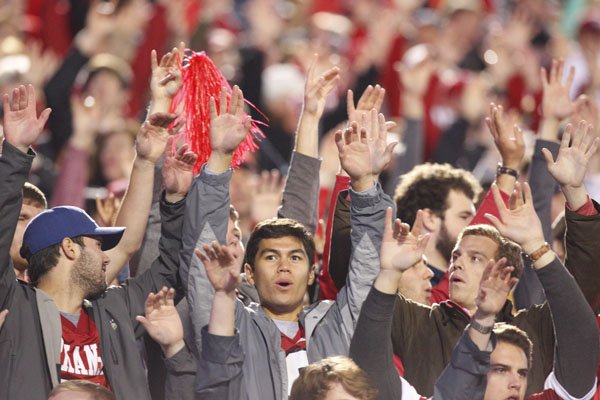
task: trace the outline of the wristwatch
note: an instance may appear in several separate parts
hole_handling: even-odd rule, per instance
[[[476,330],[478,332],[482,334],[490,334],[495,326],[491,325],[493,326],[484,326],[480,324],[473,320],[471,320],[469,324],[469,326]]]

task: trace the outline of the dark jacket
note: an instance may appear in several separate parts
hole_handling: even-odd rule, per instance
[[[566,249],[566,254],[565,265],[580,287],[586,299],[596,314],[600,314],[600,247],[598,243],[598,238],[600,238],[600,214],[589,216],[580,215],[573,211],[566,209],[565,213],[566,225],[565,245]],[[595,210],[600,210],[600,205],[594,201]]]
[[[61,330],[60,317],[55,304],[45,293],[24,282],[17,281],[13,270],[9,252],[22,201],[22,188],[33,159],[33,153],[25,155],[5,141],[0,164],[0,309],[10,309],[9,314],[0,333],[0,359],[2,363],[0,370],[0,399],[11,399],[45,400],[53,386],[60,380],[60,346]],[[178,255],[181,244],[181,231],[185,201],[173,204],[161,203],[162,221],[162,236],[159,244],[160,255],[150,270],[122,286],[109,289],[97,300],[85,303],[98,328],[100,340],[100,348],[105,374],[118,399],[149,399],[148,382],[136,341],[144,332],[143,327],[134,318],[144,314],[144,304],[148,293],[166,286],[181,290],[181,283],[178,276]]]
[[[469,322],[470,318],[460,307],[449,301],[431,306],[424,306],[398,296],[396,303],[392,328],[392,340],[394,351],[401,359],[405,368],[405,377],[423,396],[431,396],[437,378],[451,360],[452,351]],[[533,367],[529,375],[528,394],[542,391],[546,376],[551,372],[553,364],[554,336],[551,314],[548,305],[534,306],[527,310],[522,310],[513,317],[511,313],[512,305],[508,301],[503,310],[497,317],[497,321],[510,323],[526,331],[534,346]]]

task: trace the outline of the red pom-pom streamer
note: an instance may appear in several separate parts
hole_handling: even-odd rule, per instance
[[[186,50],[182,68],[182,86],[174,97],[171,108],[171,112],[176,112],[182,104],[183,111],[182,115],[185,119],[182,134],[194,153],[198,155],[198,159],[194,167],[194,173],[198,173],[202,165],[207,161],[211,154],[210,137],[210,98],[214,97],[218,112],[221,110],[220,95],[222,87],[226,87],[228,103],[230,101],[232,90],[229,84],[209,57],[203,52],[191,52]],[[235,151],[231,165],[234,168],[239,166],[244,160],[247,154],[260,148],[257,143],[265,136],[257,125],[264,123],[251,119],[251,126],[248,135]]]

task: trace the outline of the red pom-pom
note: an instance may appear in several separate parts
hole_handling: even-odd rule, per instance
[[[221,111],[220,96],[222,87],[226,87],[228,103],[231,97],[232,90],[229,84],[209,57],[203,52],[190,52],[186,50],[182,70],[182,85],[172,102],[171,111],[176,112],[182,104],[185,121],[182,134],[194,153],[198,155],[198,159],[194,167],[194,172],[198,173],[202,165],[207,161],[211,154],[210,137],[210,98],[214,97],[217,109]],[[235,151],[231,166],[238,167],[244,160],[247,154],[260,148],[257,143],[265,136],[258,126],[259,121],[251,120],[251,127],[247,136]]]

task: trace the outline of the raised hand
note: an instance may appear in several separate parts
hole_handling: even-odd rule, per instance
[[[309,67],[307,73],[304,92],[304,100],[303,113],[307,113],[319,119],[323,114],[327,97],[336,85],[340,78],[339,74],[340,70],[339,67],[335,67],[331,68],[318,77],[316,71],[318,57],[315,55],[313,61]]]
[[[353,189],[357,191],[363,191],[372,187],[376,179],[372,172],[371,165],[371,152],[367,143],[367,136],[365,130],[361,130],[359,135],[359,128],[357,122],[351,122],[350,126],[343,131],[339,129],[335,134],[335,142],[338,149],[341,167],[350,176]]]
[[[110,194],[104,199],[102,199],[98,196],[96,196],[96,205],[98,224],[106,227],[115,226],[115,224],[120,207],[122,201],[112,193],[108,193]]]
[[[202,245],[204,253],[198,249],[195,250],[195,253],[202,262],[206,270],[208,278],[216,293],[217,292],[222,292],[226,294],[233,294],[240,284],[241,262],[243,261],[234,257],[231,251],[227,246],[223,246],[213,241],[210,246],[206,244]]]
[[[360,122],[363,114],[369,112],[374,109],[379,112],[385,96],[385,89],[378,85],[373,86],[369,85],[360,97],[356,106],[354,104],[354,95],[352,90],[348,90],[347,95],[347,111],[349,124],[354,121]]]
[[[493,196],[500,218],[490,214],[486,213],[485,216],[498,230],[502,235],[520,245],[525,252],[529,254],[537,250],[545,243],[541,223],[534,208],[531,191],[528,183],[522,183],[516,182],[514,190],[510,197],[510,208],[507,208],[502,199],[497,185],[493,183],[492,188]]]
[[[584,120],[590,124],[595,128],[599,127],[600,118],[598,110],[598,106],[595,99],[593,99],[586,95],[582,93],[575,101],[575,112],[571,115],[570,120],[573,125],[577,125],[580,121]]]
[[[174,137],[169,137],[165,148],[164,157],[164,164],[162,170],[162,180],[166,192],[170,197],[169,201],[173,202],[173,198],[183,198],[187,193],[191,185],[193,177],[193,167],[197,160],[197,155],[190,150],[187,144],[182,145],[177,151],[175,148],[175,142]]]
[[[388,208],[386,212],[385,225],[380,254],[381,264],[381,270],[385,270],[398,272],[402,272],[414,266],[417,262],[421,260],[430,237],[428,233],[422,235],[423,227],[423,215],[421,210],[418,211],[411,231],[408,224],[400,222],[400,219],[395,219],[392,226],[392,209]]]
[[[503,106],[490,103],[489,115],[485,120],[488,127],[493,137],[496,146],[501,156],[503,166],[514,169],[519,169],[525,153],[525,144],[521,128],[516,123],[516,118],[512,118],[504,114]]]
[[[600,139],[593,134],[593,127],[585,121],[580,121],[575,131],[570,123],[564,132],[558,155],[555,162],[550,151],[546,149],[542,150],[547,162],[547,166],[550,173],[561,186],[567,186],[577,188],[582,186],[589,162],[591,158],[595,153],[600,143]]]
[[[155,164],[163,153],[169,136],[168,128],[170,124],[174,122],[176,118],[176,114],[166,113],[156,113],[150,115],[146,121],[142,125],[136,138],[136,147],[137,157],[141,159]]]
[[[117,23],[116,0],[104,1],[98,0],[94,0],[90,5],[86,18],[85,28],[81,32],[76,38],[75,42],[80,51],[89,56],[103,52],[107,50],[107,39],[116,31]]]
[[[182,81],[181,74],[179,67],[183,56],[184,43],[181,43],[179,48],[174,48],[163,56],[159,63],[157,59],[157,52],[152,49],[151,56],[151,64],[152,72],[150,85],[153,105],[154,107],[156,102],[161,102],[160,106],[166,108],[159,110],[153,110],[154,112],[159,111],[167,111],[173,97],[177,92],[181,86]]]
[[[266,219],[276,217],[278,208],[280,204],[285,182],[278,170],[274,170],[272,171],[263,171],[259,179],[256,192],[254,195],[251,210],[251,217],[253,221],[258,222],[262,221]]]
[[[388,130],[395,126],[395,122],[386,122],[383,114],[377,114],[376,109],[372,109],[369,114],[363,113],[360,127],[366,131],[367,139],[371,155],[371,172],[378,178],[381,173],[391,161],[394,149],[398,142],[387,143]]]
[[[570,116],[575,111],[575,107],[570,97],[570,92],[575,73],[574,67],[570,68],[566,81],[562,84],[562,80],[564,69],[564,60],[558,60],[554,59],[549,74],[547,73],[546,69],[542,67],[540,73],[543,87],[542,114],[543,118],[555,119],[560,121]]]
[[[236,148],[245,138],[250,128],[250,117],[244,114],[244,102],[243,93],[237,85],[233,87],[230,101],[228,106],[227,101],[226,90],[223,88],[220,95],[219,112],[217,109],[215,99],[211,97],[210,104],[211,121],[210,132],[211,150],[213,152],[225,155],[232,155]]]
[[[490,260],[486,266],[481,279],[478,294],[475,301],[477,308],[477,313],[482,317],[495,317],[502,309],[506,301],[508,295],[519,280],[515,277],[510,276],[514,270],[514,266],[506,266],[506,258],[502,258],[496,262]]]
[[[51,112],[51,109],[47,108],[37,118],[36,105],[36,99],[34,87],[31,85],[24,86],[22,85],[12,90],[11,96],[4,94],[3,99],[4,121],[3,125],[5,140],[23,152],[26,153],[31,145],[35,143],[41,134]]]
[[[142,324],[152,339],[156,341],[161,347],[167,358],[172,356],[184,347],[183,337],[184,335],[182,323],[174,303],[174,298],[175,290],[164,287],[157,294],[151,293],[148,296],[145,303],[145,316],[137,316],[136,320]]]

